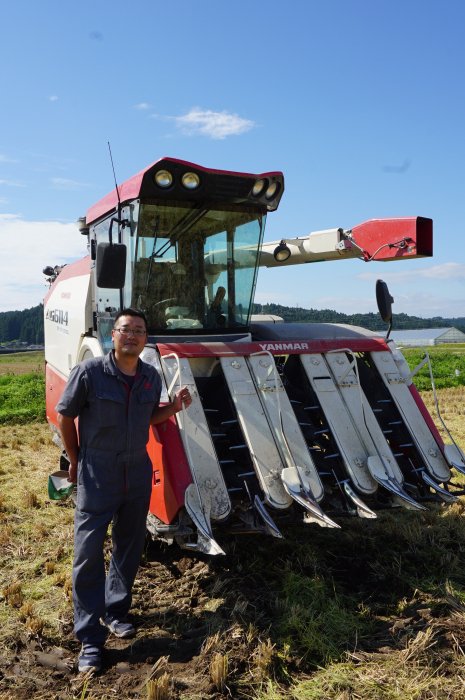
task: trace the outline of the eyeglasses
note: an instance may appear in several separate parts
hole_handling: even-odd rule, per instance
[[[146,331],[141,329],[132,329],[126,328],[122,327],[124,328],[115,328],[112,330],[117,331],[122,335],[124,336],[128,336],[132,335],[137,337],[141,337],[146,335]]]

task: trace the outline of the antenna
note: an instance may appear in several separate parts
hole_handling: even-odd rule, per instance
[[[113,224],[115,221],[118,225],[118,240],[121,241],[120,234],[120,227],[122,226],[123,228],[129,223],[127,219],[121,219],[121,203],[119,190],[117,182],[116,177],[110,142],[107,141],[111,163],[114,179],[117,196],[118,203],[117,216],[112,218],[110,223],[109,236],[109,241],[111,246],[113,242],[112,239],[112,230]]]
[[[119,190],[117,182],[114,164],[112,154],[110,142],[109,141],[107,142],[108,146],[109,152],[112,169],[114,178],[115,186],[117,194],[118,204],[118,217],[120,217],[121,205]]]

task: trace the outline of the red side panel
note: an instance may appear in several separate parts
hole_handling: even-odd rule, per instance
[[[150,511],[166,524],[171,523],[184,503],[184,494],[187,487],[192,481],[192,477],[175,419],[171,418],[156,426],[151,429],[147,449],[153,465],[153,482],[150,506]]]
[[[409,387],[411,393],[424,419],[437,443],[443,453],[444,451],[444,442],[435,424],[418,391],[416,387],[412,383]]]
[[[45,370],[46,407],[46,418],[49,423],[57,427],[57,414],[55,407],[59,400],[64,389],[67,379],[50,366],[50,364],[46,363]]]
[[[376,219],[368,221],[353,227],[352,232],[353,240],[362,249],[365,260],[397,260],[401,258],[431,257],[433,253],[433,223],[431,219],[422,217],[409,217],[405,218],[385,219]]]

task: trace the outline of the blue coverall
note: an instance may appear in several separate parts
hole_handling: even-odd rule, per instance
[[[150,421],[154,410],[158,407],[161,393],[161,379],[155,368],[140,360],[132,388],[117,367],[112,351],[104,357],[88,359],[74,367],[56,409],[59,413],[72,418],[78,417],[79,450],[77,495],[75,517],[73,579],[74,627],[77,638],[84,644],[103,645],[109,631],[99,621],[106,616],[112,619],[124,620],[131,606],[132,588],[145,542],[146,520],[151,492],[152,466],[146,450]],[[112,525],[112,553],[108,572],[105,577],[104,542],[110,522]]]

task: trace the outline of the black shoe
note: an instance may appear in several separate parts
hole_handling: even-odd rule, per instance
[[[114,635],[119,638],[130,638],[135,636],[136,631],[134,627],[131,623],[105,617],[101,621],[110,631]]]
[[[78,671],[82,673],[90,671],[97,672],[101,670],[102,664],[102,649],[98,646],[90,644],[83,644],[78,659]]]

